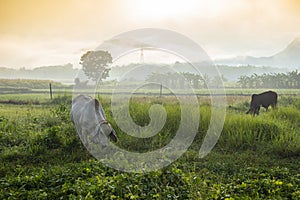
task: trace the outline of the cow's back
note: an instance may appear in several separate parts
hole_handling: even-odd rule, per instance
[[[73,122],[77,121],[78,122],[80,120],[81,116],[86,108],[86,106],[88,103],[92,98],[88,96],[82,95],[78,95],[80,96],[75,97],[72,101],[71,116],[71,120],[72,118]]]
[[[269,92],[262,93],[263,99],[262,105],[267,106],[275,104],[277,104],[277,93],[276,93],[272,91],[267,91]]]
[[[276,105],[277,103],[277,96],[278,96],[276,92],[270,91],[266,91],[268,92],[264,92],[256,95],[251,98],[253,98],[252,101],[254,101],[256,105],[261,105],[266,108],[270,105]]]

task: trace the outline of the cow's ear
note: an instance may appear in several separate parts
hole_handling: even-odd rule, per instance
[[[96,99],[94,99],[95,109],[97,111],[99,111],[99,108],[100,104],[98,100]]]

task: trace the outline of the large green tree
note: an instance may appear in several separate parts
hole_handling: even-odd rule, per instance
[[[80,60],[80,64],[82,65],[84,73],[87,76],[94,81],[101,81],[109,76],[109,72],[110,68],[108,68],[109,64],[113,63],[112,62],[112,57],[110,53],[106,51],[102,51],[98,50],[100,51],[89,51],[87,52],[83,55],[82,56]]]

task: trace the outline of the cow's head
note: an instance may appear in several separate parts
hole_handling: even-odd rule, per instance
[[[107,122],[105,114],[103,109],[100,103],[97,99],[94,99],[95,107],[95,115],[98,122],[99,120],[99,122],[96,127],[93,134],[92,135],[91,141],[94,143],[101,143],[103,147],[107,146],[108,143],[107,138],[108,136],[112,141],[116,142],[117,140],[117,136],[115,131],[109,123]]]
[[[260,106],[252,107],[251,105],[250,108],[246,113],[246,114],[259,115]]]
[[[257,94],[253,94],[251,97],[250,109],[245,113],[247,114],[258,115],[259,113],[260,107],[257,97],[258,95]]]
[[[93,134],[92,135],[91,141],[96,144],[101,143],[103,147],[106,147],[108,143],[107,138],[108,136],[112,141],[116,142],[117,140],[117,136],[114,130],[111,126],[107,121],[102,121],[97,125]]]

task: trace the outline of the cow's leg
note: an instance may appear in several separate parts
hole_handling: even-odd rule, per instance
[[[87,137],[88,131],[84,129],[82,132],[81,137],[82,141],[84,144],[87,149],[89,145]]]
[[[77,133],[80,139],[84,144],[85,146],[87,142],[86,135],[86,130],[79,127],[78,129],[76,125]]]
[[[257,108],[254,108],[252,111],[252,116],[254,117],[257,113]]]
[[[272,109],[277,109],[277,107],[275,103],[273,104],[271,104]]]
[[[259,115],[260,107],[261,106],[259,106],[255,108],[254,116],[255,114],[258,115]]]
[[[249,113],[253,115],[255,114],[255,112],[256,108],[252,106],[251,105],[249,109],[246,113],[246,114],[250,114]]]

